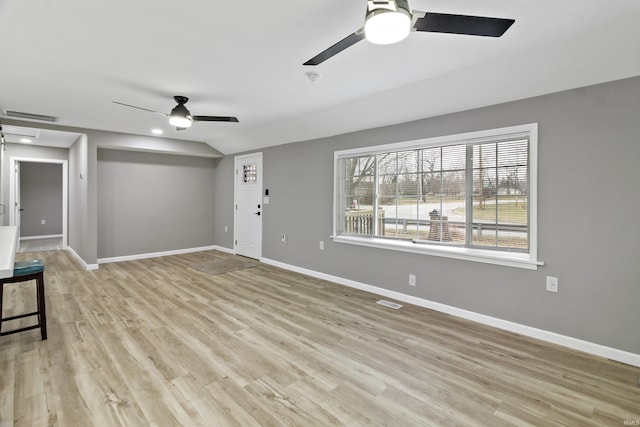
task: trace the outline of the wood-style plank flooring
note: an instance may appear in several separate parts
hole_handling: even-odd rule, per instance
[[[27,253],[45,251],[57,250],[62,248],[62,237],[52,237],[54,238],[31,239],[21,239],[19,243],[18,253]]]
[[[41,341],[37,330],[0,338],[0,426],[306,426],[607,426],[637,425],[640,420],[640,369],[577,352],[411,305],[396,311],[374,303],[381,297],[266,265],[215,275],[191,269],[191,265],[232,255],[214,251],[103,265],[96,271],[83,271],[64,250],[18,255],[18,259],[37,256],[45,259],[49,340]],[[5,291],[5,315],[34,307],[34,286],[8,285]]]

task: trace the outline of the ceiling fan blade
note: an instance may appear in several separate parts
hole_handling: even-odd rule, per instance
[[[239,121],[236,117],[220,116],[192,116],[192,120],[195,121],[202,121],[223,122],[239,122]]]
[[[113,103],[129,107],[133,108],[150,112],[155,113],[166,117],[169,115],[168,114],[140,107],[115,101],[113,101],[111,102]]]
[[[303,65],[308,65],[313,66],[318,65],[323,62],[364,39],[365,37],[363,29],[362,28],[336,43],[330,47],[304,63]]]
[[[427,12],[425,16],[417,20],[414,26],[416,31],[472,35],[477,36],[498,37],[502,36],[506,31],[516,20],[509,19],[449,14],[435,13]]]

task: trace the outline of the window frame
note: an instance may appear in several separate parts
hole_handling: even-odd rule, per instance
[[[538,155],[538,122],[521,125],[427,138],[359,148],[335,151],[334,156],[333,232],[331,237],[334,242],[407,252],[465,260],[535,270],[542,263],[537,260],[537,169]],[[339,166],[342,159],[358,156],[374,155],[397,151],[438,147],[454,145],[487,143],[525,136],[529,141],[529,156],[528,160],[529,176],[528,202],[529,214],[529,250],[525,252],[517,252],[501,249],[486,249],[445,245],[440,244],[388,239],[380,237],[338,234],[338,218],[340,218],[341,201],[344,178]]]

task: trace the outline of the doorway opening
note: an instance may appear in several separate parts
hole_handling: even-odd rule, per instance
[[[68,160],[63,160],[21,157],[11,157],[9,163],[11,168],[9,189],[10,193],[9,213],[10,225],[17,225],[20,242],[19,252],[58,249],[67,249],[68,243]]]

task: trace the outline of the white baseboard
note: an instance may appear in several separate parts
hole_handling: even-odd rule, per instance
[[[640,367],[640,355],[575,338],[540,329],[489,316],[432,301],[347,279],[284,263],[266,258],[262,258],[261,262],[278,267],[353,288],[358,289],[401,301],[452,315],[494,327],[523,335],[609,359],[635,366]]]
[[[34,236],[30,236],[20,237],[20,241],[27,240],[49,239],[56,238],[61,238],[64,236],[61,234],[58,234],[54,235],[50,235]]]
[[[216,246],[203,246],[205,247],[188,248],[184,249],[174,250],[159,252],[138,254],[123,256],[105,258],[101,258],[97,260],[99,265],[100,264],[119,262],[151,258],[174,255],[205,251],[212,250],[223,250]]]
[[[218,246],[215,246],[211,247],[215,250],[216,250],[230,254],[236,255],[234,254],[236,254],[235,250],[224,247]]]
[[[97,264],[88,264],[74,251],[72,247],[68,246],[67,246],[63,249],[65,250],[71,254],[86,270],[95,270],[99,269],[99,265]]]

